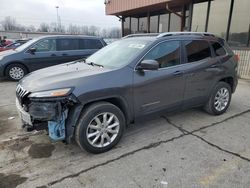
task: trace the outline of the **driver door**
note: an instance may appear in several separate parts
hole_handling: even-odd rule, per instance
[[[35,52],[30,52],[29,50],[24,53],[24,63],[28,66],[30,71],[32,71],[47,67],[55,65],[60,63],[61,59],[59,52],[56,51],[56,39],[48,38],[50,39],[42,39],[32,46],[30,47],[35,49]]]
[[[158,111],[166,109],[178,108],[182,105],[184,92],[185,80],[184,80],[182,67],[180,66],[181,62],[181,45],[180,41],[164,41],[159,44],[149,51],[143,59],[144,60],[156,60],[159,64],[160,69],[156,70],[135,70],[134,75],[134,105],[135,115],[139,116]]]

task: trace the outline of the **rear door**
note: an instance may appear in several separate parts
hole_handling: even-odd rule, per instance
[[[216,79],[216,74],[219,74],[218,69],[216,69],[217,63],[218,63],[216,59],[212,57],[211,49],[208,41],[204,40],[183,40],[183,46],[186,58],[184,62],[185,71],[185,75],[186,85],[184,97],[185,103],[183,103],[187,106],[194,105],[198,105],[205,102],[212,86]]]
[[[84,52],[81,51],[79,46],[80,39],[76,38],[66,38],[62,37],[64,38],[58,38],[57,41],[57,49],[60,55],[61,60],[60,63],[64,63],[73,61],[79,59],[84,58]]]
[[[86,58],[94,53],[100,49],[104,46],[102,42],[98,39],[89,39],[85,38],[87,39],[80,39],[80,49],[83,50],[85,58]]]
[[[138,116],[143,115],[168,108],[173,108],[181,106],[183,98],[184,89],[185,83],[182,72],[181,61],[181,54],[180,41],[164,41],[159,44],[147,53],[143,60],[154,60],[158,61],[160,68],[156,70],[135,71],[134,76],[134,101],[135,115]]]

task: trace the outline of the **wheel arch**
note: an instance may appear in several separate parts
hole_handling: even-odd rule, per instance
[[[228,76],[223,78],[222,78],[217,82],[224,82],[229,84],[231,88],[232,93],[234,90],[234,82],[235,84],[234,79],[232,76]]]
[[[6,75],[7,77],[7,73],[6,72],[8,67],[13,64],[19,64],[25,67],[28,73],[31,71],[29,69],[23,62],[19,61],[12,61],[7,64],[6,65],[4,69],[4,73],[3,71],[5,77]]]
[[[84,105],[83,109],[90,105],[94,103],[101,102],[108,102],[118,107],[123,113],[125,117],[126,123],[127,124],[131,123],[133,120],[133,118],[128,105],[126,101],[122,98],[117,96],[113,96],[111,97],[110,97],[94,100],[88,102],[84,104]]]

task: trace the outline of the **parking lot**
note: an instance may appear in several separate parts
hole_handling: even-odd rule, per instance
[[[0,187],[12,188],[17,187],[98,187],[106,188],[115,187],[181,187],[185,188],[206,187],[222,187],[247,188],[250,184],[250,81],[240,80],[236,92],[233,96],[228,112],[220,116],[211,116],[199,109],[194,109],[145,121],[139,122],[134,125],[129,126],[121,142],[113,149],[106,153],[95,155],[80,150],[76,144],[66,145],[60,142],[52,143],[45,132],[37,132],[27,133],[23,132],[15,107],[15,82],[0,81]]]

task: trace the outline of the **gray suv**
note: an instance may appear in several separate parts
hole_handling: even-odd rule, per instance
[[[64,35],[60,36],[47,36],[39,37],[29,41],[16,49],[0,52],[0,78],[5,76],[12,80],[19,80],[23,77],[30,72],[43,68],[72,61],[75,60],[85,58],[91,55],[106,45],[103,39],[96,37],[86,36]]]
[[[69,144],[73,137],[81,148],[93,153],[100,153],[108,150],[118,143],[127,125],[141,118],[154,113],[160,114],[176,110],[181,110],[193,107],[202,107],[210,114],[219,115],[225,112],[229,106],[232,94],[235,90],[237,85],[237,57],[228,46],[224,40],[208,33],[199,33],[179,32],[174,33],[130,35],[103,48],[85,60],[76,61],[36,71],[23,78],[19,83],[16,90],[16,103],[22,120],[25,125],[36,129],[45,124],[48,129],[49,135],[53,140],[62,140]]]

